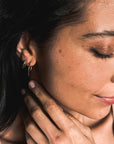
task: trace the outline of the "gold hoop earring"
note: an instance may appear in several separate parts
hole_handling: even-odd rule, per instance
[[[31,67],[29,63],[28,68],[28,76],[30,76],[30,72],[32,71],[32,65]]]
[[[27,66],[26,59],[23,63],[22,68],[23,69]]]
[[[32,71],[32,66],[30,66],[30,62],[28,65],[26,61],[26,59],[23,63],[22,68],[23,70],[27,65],[28,67],[28,76],[30,76],[30,72]]]

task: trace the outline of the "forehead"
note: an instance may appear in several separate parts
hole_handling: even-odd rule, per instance
[[[85,14],[85,21],[79,24],[75,24],[75,23],[69,27],[65,29],[67,31],[64,31],[69,33],[67,34],[70,35],[75,42],[76,39],[83,40],[84,37],[82,36],[87,35],[87,37],[89,33],[89,37],[90,39],[90,34],[92,34],[92,37],[95,38],[99,39],[102,38],[104,39],[105,37],[105,42],[107,38],[108,40],[113,39],[114,42],[114,0],[92,0],[91,3],[88,4]],[[65,35],[63,36],[67,36],[67,35],[65,32]],[[99,36],[101,37],[98,37]]]
[[[85,40],[91,40],[90,38],[94,38],[92,40],[97,39],[97,40],[104,39],[105,41],[108,40],[108,41],[112,39],[113,39],[114,42],[114,0],[93,0],[93,2],[88,5],[87,10],[85,14],[87,17],[85,22],[78,25],[71,26],[70,35],[74,40],[78,39],[80,40],[84,40],[83,37],[85,35],[90,36],[90,34],[94,35],[94,37],[90,37]],[[101,35],[100,37],[98,36]],[[103,34],[103,38],[102,36]]]
[[[94,2],[89,5],[88,10],[88,24],[93,27],[96,32],[99,31],[97,32],[101,32],[105,30],[114,30],[114,0],[95,0]]]

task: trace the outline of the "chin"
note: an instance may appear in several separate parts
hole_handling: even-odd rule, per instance
[[[106,117],[110,114],[111,110],[111,106],[107,107],[103,108],[105,109],[101,109],[98,111],[96,111],[89,113],[88,112],[86,116],[89,118],[93,119],[100,120]]]

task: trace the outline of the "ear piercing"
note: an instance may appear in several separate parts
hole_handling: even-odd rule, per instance
[[[29,63],[28,70],[28,76],[30,76],[30,72],[32,71],[32,65],[31,67]]]
[[[28,67],[28,76],[30,76],[30,72],[32,71],[32,65],[31,67],[29,62],[28,64],[26,60],[24,60],[22,67],[23,70],[27,65]],[[21,58],[23,54],[24,49],[25,51],[26,49],[27,48],[22,48],[21,53]]]
[[[30,66],[30,62],[28,65],[26,61],[26,59],[23,63],[22,68],[23,70],[27,65],[28,67],[28,76],[30,76],[30,72],[32,71],[32,66]]]
[[[25,59],[22,66],[22,70],[23,69],[27,66]]]

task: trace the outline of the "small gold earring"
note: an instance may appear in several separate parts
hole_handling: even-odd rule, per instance
[[[31,67],[29,63],[28,68],[28,76],[30,76],[30,72],[32,71],[32,65]]]
[[[22,68],[23,69],[27,66],[26,59],[23,63]]]
[[[22,68],[23,70],[27,65],[28,67],[28,76],[30,76],[30,72],[32,71],[32,66],[30,66],[30,62],[28,65],[26,61],[26,59],[23,63]]]

